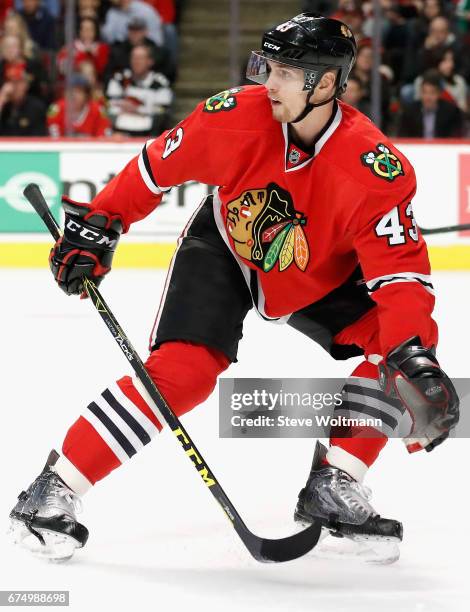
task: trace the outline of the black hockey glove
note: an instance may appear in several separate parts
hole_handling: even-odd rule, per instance
[[[382,389],[388,394],[401,400],[412,417],[413,427],[404,441],[410,453],[423,449],[429,452],[447,438],[450,430],[459,422],[459,399],[453,384],[447,375],[441,369],[433,351],[422,346],[420,338],[416,336],[409,339],[388,354],[385,360],[379,364],[380,382]]]
[[[111,216],[103,211],[92,211],[88,205],[75,203],[63,197],[63,206],[65,213],[64,233],[51,250],[49,260],[51,270],[60,288],[68,294],[81,294],[83,290],[82,276],[86,276],[98,286],[105,274],[110,271],[113,257],[122,229],[121,219],[117,216]]]

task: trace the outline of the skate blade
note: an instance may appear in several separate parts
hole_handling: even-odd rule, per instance
[[[369,564],[382,565],[387,565],[395,562],[400,558],[399,540],[395,538],[386,538],[377,536],[359,535],[338,536],[336,532],[326,527],[322,527],[320,538],[318,543],[311,553],[314,556],[324,559],[358,560]],[[299,521],[298,524],[307,527],[312,523],[305,521]]]
[[[360,534],[350,534],[338,537],[336,532],[329,530],[331,537],[326,545],[331,551],[338,550],[343,558],[354,558],[370,564],[383,565],[391,564],[397,561],[400,556],[399,540],[397,538]]]
[[[35,529],[43,537],[45,544],[42,544],[38,538],[28,530],[24,523],[18,520],[12,519],[7,535],[11,542],[20,548],[27,551],[35,557],[58,563],[69,560],[73,555],[76,549],[81,547],[80,543],[73,538],[67,535],[43,529]]]
[[[391,564],[399,560],[400,555],[399,540],[396,538],[387,538],[376,536],[352,535],[354,536],[344,536],[358,546],[358,556],[366,562],[371,564],[384,565]]]

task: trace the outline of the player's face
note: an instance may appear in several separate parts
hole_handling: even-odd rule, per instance
[[[304,74],[303,70],[268,60],[269,76],[264,86],[267,90],[268,97],[271,103],[273,118],[278,121],[283,122],[289,122],[293,120],[301,113],[305,106],[307,92],[303,91],[304,81]]]
[[[258,190],[254,191],[245,191],[238,199],[228,203],[227,226],[228,230],[234,242],[236,253],[250,261],[252,249],[254,243],[252,234],[254,221],[262,210],[266,200],[267,194],[267,190]]]

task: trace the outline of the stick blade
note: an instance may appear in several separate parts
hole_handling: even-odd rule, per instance
[[[29,183],[24,189],[23,194],[34,209],[44,222],[54,239],[58,240],[60,236],[60,229],[58,224],[51,212],[45,199],[38,185],[34,183]]]
[[[312,550],[319,541],[322,529],[321,523],[314,523],[307,528],[289,537],[278,539],[271,539],[261,538],[248,531],[241,536],[252,555],[258,561],[267,563],[272,562],[285,562],[293,560],[303,556]]]
[[[30,183],[24,188],[23,194],[33,207],[40,216],[43,216],[45,210],[49,210],[46,202],[39,187],[36,183]]]

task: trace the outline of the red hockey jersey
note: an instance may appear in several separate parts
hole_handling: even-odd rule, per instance
[[[214,214],[221,235],[244,270],[257,270],[260,313],[271,318],[283,317],[318,300],[343,283],[360,263],[371,295],[378,305],[381,347],[384,354],[410,336],[418,335],[427,346],[437,342],[437,328],[431,317],[434,301],[426,246],[413,218],[411,202],[416,190],[415,174],[409,162],[365,116],[346,104],[337,103],[330,121],[308,151],[292,142],[288,125],[273,120],[265,87],[249,86],[222,92],[201,103],[192,114],[170,131],[147,143],[140,156],[129,163],[94,200],[93,207],[121,215],[126,227],[149,214],[161,200],[162,192],[189,180],[218,186],[214,201]]]
[[[90,101],[79,116],[75,118],[72,124],[73,136],[92,137],[108,136],[112,134],[111,124],[103,107],[97,101]],[[65,126],[66,120],[65,103],[65,99],[60,99],[49,107],[48,112],[47,121],[49,132],[52,137],[58,137],[65,136]]]

